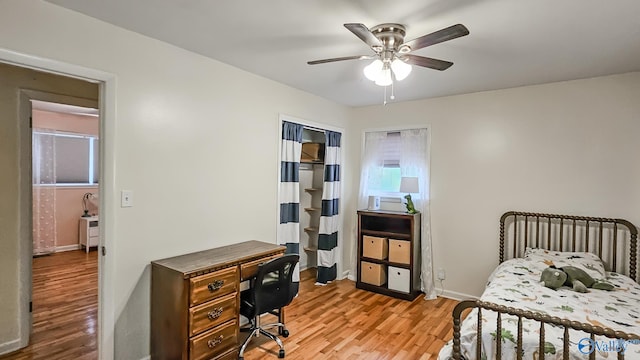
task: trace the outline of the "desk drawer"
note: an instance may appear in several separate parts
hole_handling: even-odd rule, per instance
[[[266,262],[272,259],[282,256],[282,254],[275,254],[270,256],[261,258],[250,262],[245,263],[241,265],[241,280],[245,280],[249,279],[257,274],[258,266],[262,263]]]
[[[237,349],[232,350],[229,352],[219,357],[215,358],[215,360],[237,360],[239,355],[239,349],[235,348]]]
[[[237,293],[235,292],[189,309],[189,317],[190,335],[192,336],[232,319],[237,319],[238,313]]]
[[[88,244],[85,246],[94,247],[99,245],[99,237],[96,236],[92,236],[87,239]]]
[[[215,358],[215,356],[223,353],[237,346],[238,342],[238,323],[236,319],[234,319],[193,338],[190,341],[190,360],[198,360]]]
[[[190,279],[190,304],[191,306],[203,303],[212,299],[229,293],[236,292],[238,288],[238,266],[234,266],[228,268],[207,274],[195,277]]]
[[[97,227],[90,227],[88,230],[89,235],[90,237],[94,237],[99,236],[99,227],[95,226]]]

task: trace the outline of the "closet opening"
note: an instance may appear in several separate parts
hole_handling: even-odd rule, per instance
[[[340,199],[342,195],[340,173],[340,168],[342,161],[341,148],[342,130],[308,123],[285,116],[280,117],[281,140],[279,152],[278,211],[277,243],[287,247],[286,252],[300,255],[299,267],[294,274],[294,282],[298,282],[300,270],[315,269],[316,284],[323,285],[335,280],[344,278],[342,253],[342,225]]]
[[[302,135],[302,150],[300,162],[299,187],[299,192],[300,204],[299,208],[300,230],[300,247],[303,251],[300,252],[300,270],[317,267],[318,236],[320,217],[322,209],[322,199],[324,164],[325,150],[325,136],[324,131],[309,127],[304,127]]]

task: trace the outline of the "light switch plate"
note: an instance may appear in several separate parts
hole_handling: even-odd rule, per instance
[[[133,207],[133,191],[131,190],[122,190],[121,193],[121,207]]]

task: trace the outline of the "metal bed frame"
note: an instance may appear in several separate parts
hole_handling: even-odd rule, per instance
[[[523,257],[527,247],[541,248],[556,251],[581,251],[594,253],[602,259],[608,270],[625,274],[638,283],[638,251],[637,242],[638,230],[631,222],[621,219],[508,211],[500,219],[500,245],[499,249],[500,263],[508,259]],[[511,315],[517,317],[517,328],[516,359],[522,360],[522,322],[524,318],[540,322],[539,350],[539,359],[544,360],[545,325],[564,327],[563,348],[563,359],[569,360],[569,328],[589,333],[593,342],[596,335],[623,340],[640,340],[640,334],[630,334],[612,329],[550,316],[543,313],[529,311],[476,300],[466,300],[461,302],[453,309],[453,359],[462,359],[460,338],[461,323],[468,309],[477,308],[476,359],[481,359],[482,341],[482,310],[497,312],[496,331],[496,359],[502,359],[502,342],[501,319],[503,315]],[[509,230],[513,234],[510,238],[505,237],[505,230]],[[596,355],[594,350],[588,358],[594,360]],[[618,351],[618,359],[624,359],[624,354]]]

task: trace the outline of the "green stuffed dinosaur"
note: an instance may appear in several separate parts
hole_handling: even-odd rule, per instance
[[[574,291],[584,293],[588,292],[588,288],[604,290],[610,291],[614,289],[613,285],[605,281],[593,279],[590,275],[583,270],[573,266],[567,266],[560,268],[556,268],[553,264],[551,266],[543,270],[540,281],[544,283],[544,286],[555,290],[564,285],[571,287]]]
[[[415,208],[414,204],[409,193],[403,197],[406,199],[406,204],[407,213],[411,214],[415,214],[418,212]]]

